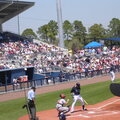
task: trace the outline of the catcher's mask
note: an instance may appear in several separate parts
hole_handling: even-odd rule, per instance
[[[61,96],[60,97],[64,99],[66,97],[63,93],[59,95]]]

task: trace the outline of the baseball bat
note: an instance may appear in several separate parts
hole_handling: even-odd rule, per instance
[[[88,105],[88,102],[84,99],[83,99],[86,105]]]

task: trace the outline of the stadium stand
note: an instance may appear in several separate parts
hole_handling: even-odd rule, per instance
[[[64,49],[57,46],[48,44],[41,41],[35,40],[31,41],[23,37],[13,33],[7,32],[1,32],[0,35],[0,62],[1,60],[0,67],[0,75],[2,79],[3,76],[4,80],[0,79],[0,85],[1,85],[3,89],[0,88],[0,91],[4,91],[15,90],[14,82],[13,79],[17,79],[22,76],[28,76],[28,80],[26,81],[19,81],[19,86],[16,88],[22,90],[24,82],[26,87],[30,87],[31,85],[40,86],[44,85],[53,84],[66,81],[76,80],[89,77],[93,77],[99,75],[107,74],[109,73],[110,65],[113,64],[115,68],[116,72],[120,72],[120,48],[114,45],[112,49],[110,49],[105,46],[98,48],[91,48],[79,50],[73,55],[70,55],[67,49]],[[2,9],[0,9],[0,15],[5,13],[7,10],[8,18],[5,14],[4,16],[0,18],[1,24],[7,20],[8,20],[21,12],[22,12],[35,4],[30,2],[7,1],[9,0],[4,1],[2,0],[0,3]],[[14,14],[14,15],[9,13],[9,9],[14,11],[15,13]],[[21,70],[22,68],[22,72],[19,76],[17,71]],[[17,8],[18,4],[21,9],[18,10]],[[31,77],[30,73],[34,73],[33,77],[32,75]],[[15,7],[15,11],[12,9]],[[3,75],[3,71],[6,71]],[[11,79],[7,79],[9,78],[9,75]],[[17,10],[19,11],[15,12],[16,10]],[[16,70],[16,72],[12,71]],[[34,67],[34,72],[33,70]],[[15,74],[10,74],[13,73]]]
[[[42,42],[39,42],[39,44],[37,44],[33,42],[25,40],[26,41],[22,41],[10,42],[9,43],[5,42],[0,44],[1,48],[0,47],[1,56],[0,58],[2,62],[1,63],[1,69],[14,69],[24,67],[28,67],[33,66],[35,69],[35,73],[37,77],[34,77],[35,84],[39,86],[40,85],[44,85],[48,84],[48,80],[51,80],[52,82],[53,83],[66,81],[84,78],[85,77],[93,77],[97,75],[105,74],[109,73],[110,65],[113,64],[116,70],[116,72],[120,72],[120,48],[116,46],[114,46],[111,50],[106,47],[94,49],[93,48],[89,49],[86,49],[77,51],[77,53],[72,56],[68,54],[63,54],[63,50],[56,46],[47,44]]]

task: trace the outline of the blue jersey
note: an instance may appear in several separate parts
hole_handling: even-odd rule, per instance
[[[76,87],[74,87],[71,89],[71,93],[74,93],[74,95],[79,95],[80,93],[80,88]]]
[[[115,69],[114,66],[111,66],[110,68],[110,72],[113,71],[114,73]]]

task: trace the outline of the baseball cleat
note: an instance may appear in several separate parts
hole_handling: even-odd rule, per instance
[[[83,109],[83,111],[87,111],[87,109]]]

